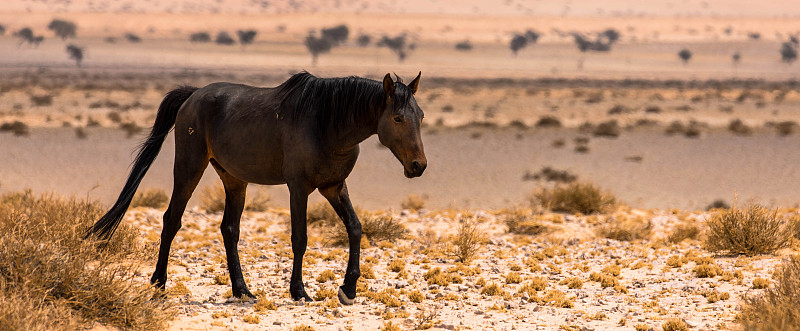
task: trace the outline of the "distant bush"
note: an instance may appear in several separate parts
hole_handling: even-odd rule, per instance
[[[536,219],[531,210],[521,209],[514,209],[505,213],[502,218],[508,229],[509,233],[529,235],[537,235],[546,231],[548,227],[540,221]]]
[[[386,47],[396,54],[398,60],[402,62],[416,47],[414,43],[409,41],[406,34],[404,33],[394,37],[384,36],[375,44],[379,47]]]
[[[667,237],[667,241],[671,243],[679,243],[687,239],[697,239],[700,233],[700,229],[697,225],[690,223],[683,223],[675,226]]]
[[[169,201],[169,197],[164,190],[160,189],[148,189],[137,193],[132,200],[131,207],[138,207],[161,208],[165,207]]]
[[[28,125],[20,121],[15,121],[8,123],[3,123],[0,127],[0,132],[7,132],[5,131],[12,132],[16,136],[28,136],[30,133],[30,129]]]
[[[790,64],[797,60],[798,56],[798,46],[796,43],[788,42],[784,42],[781,46],[780,52],[782,61],[788,64]]]
[[[0,24],[0,35],[4,35],[6,31],[6,27],[4,25]]]
[[[787,136],[793,134],[798,129],[798,125],[796,122],[792,121],[782,121],[784,122],[779,122],[774,125],[776,130],[777,130],[779,136]]]
[[[765,290],[762,294],[745,295],[741,313],[737,316],[737,321],[743,325],[745,330],[800,330],[800,256],[792,255],[786,259],[774,273],[774,286]]]
[[[133,43],[138,43],[142,41],[142,40],[138,35],[131,33],[126,33],[124,36],[127,41]]]
[[[707,212],[708,211],[714,209],[729,209],[730,205],[725,202],[725,201],[721,199],[716,199],[718,200],[715,200],[706,207]]]
[[[371,36],[364,34],[362,34],[358,36],[356,40],[356,44],[360,47],[365,47],[369,45],[370,44],[372,40]]]
[[[523,176],[523,180],[544,180],[548,182],[565,183],[569,183],[573,182],[577,180],[577,175],[572,174],[567,170],[558,170],[553,168],[549,166],[545,166],[537,172],[533,173],[528,172]]]
[[[689,62],[692,57],[693,53],[689,50],[684,48],[685,49],[680,50],[678,53],[679,58],[686,64]]]
[[[550,210],[559,212],[578,213],[586,214],[610,212],[615,207],[617,202],[615,197],[611,194],[600,189],[590,183],[575,182],[567,185],[558,185],[549,189],[546,188],[535,191],[531,200],[532,204],[544,207]]]
[[[619,136],[621,132],[620,126],[618,124],[616,120],[610,120],[599,124],[594,128],[593,133],[594,136],[613,138],[615,138]]]
[[[68,38],[75,38],[76,34],[77,26],[73,22],[57,19],[53,19],[49,24],[47,28],[55,33],[56,36],[62,38],[60,39],[65,40]]]
[[[649,239],[652,231],[652,225],[650,220],[638,217],[623,217],[619,218],[610,218],[607,223],[600,226],[596,229],[597,234],[602,237],[622,241],[644,240]]]
[[[321,31],[321,37],[328,40],[332,42],[333,46],[337,46],[346,41],[349,37],[349,28],[345,25],[339,25],[334,27],[328,28],[323,28]]]
[[[247,45],[252,44],[257,34],[257,31],[253,30],[238,30],[237,33],[240,45],[243,47]]]
[[[470,41],[469,40],[466,40],[456,43],[455,48],[456,50],[463,51],[469,51],[473,49],[473,47]]]
[[[217,35],[215,39],[215,43],[222,45],[232,45],[236,42],[235,41],[226,31],[222,31],[217,34]]]
[[[414,211],[418,211],[425,208],[426,200],[424,197],[413,194],[410,194],[403,199],[401,203],[401,208]]]
[[[515,33],[509,43],[509,47],[515,57],[518,52],[522,49],[526,47],[530,44],[535,44],[538,40],[541,35],[537,32],[532,30],[528,30],[523,34]]]
[[[190,36],[190,41],[194,43],[206,43],[211,41],[211,39],[210,35],[206,32],[195,32],[197,33],[192,33]]]
[[[742,254],[750,256],[759,254],[772,253],[777,250],[788,246],[791,235],[783,217],[778,216],[777,211],[771,211],[762,206],[752,204],[742,209],[735,207],[713,214],[707,222],[708,228],[708,234],[705,245],[708,250],[714,252],[726,252],[732,254]]]
[[[536,122],[535,127],[540,128],[560,128],[562,125],[561,121],[558,118],[551,116],[546,115],[539,118],[540,119]]]
[[[743,136],[747,136],[752,134],[752,129],[741,121],[740,119],[735,119],[730,122],[728,126],[728,130],[737,135]]]

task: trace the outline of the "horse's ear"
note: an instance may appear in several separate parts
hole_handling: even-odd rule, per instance
[[[383,80],[383,84],[384,90],[387,96],[388,97],[392,97],[390,96],[394,95],[395,85],[389,73],[387,73],[384,78]]]
[[[417,92],[421,79],[421,71],[420,71],[417,77],[409,83],[408,87],[412,90],[412,94],[414,94]]]

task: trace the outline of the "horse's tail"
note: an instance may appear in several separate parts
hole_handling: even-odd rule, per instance
[[[189,86],[183,86],[168,92],[159,107],[154,124],[148,137],[138,148],[138,152],[127,180],[117,200],[107,213],[100,218],[94,225],[89,228],[84,239],[93,235],[101,239],[108,239],[112,236],[122,219],[129,206],[140,183],[159,152],[167,134],[172,130],[179,110],[182,105],[198,88]]]

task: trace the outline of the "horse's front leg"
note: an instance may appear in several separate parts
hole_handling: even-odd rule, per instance
[[[293,253],[293,266],[290,284],[290,292],[292,299],[299,301],[303,299],[308,302],[313,301],[305,291],[302,279],[302,269],[303,257],[307,247],[308,236],[307,235],[307,221],[306,217],[308,197],[310,191],[302,185],[290,185],[291,238],[292,249]]]
[[[349,245],[349,257],[343,285],[339,290],[338,296],[341,303],[347,305],[353,304],[356,296],[356,287],[357,281],[360,276],[359,260],[360,256],[360,247],[362,231],[361,224],[352,206],[345,181],[339,184],[324,188],[320,188],[320,193],[327,199],[338,215],[343,221],[348,235]]]

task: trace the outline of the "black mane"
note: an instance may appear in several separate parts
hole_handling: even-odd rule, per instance
[[[294,75],[277,87],[280,100],[280,114],[287,117],[294,123],[309,116],[314,116],[318,129],[324,130],[330,126],[337,130],[351,125],[356,125],[361,122],[376,119],[378,112],[383,109],[386,102],[386,95],[381,82],[364,78],[353,76],[341,78],[318,78],[304,71]],[[396,84],[395,91],[395,107],[407,105],[412,94],[409,88],[402,84]]]

